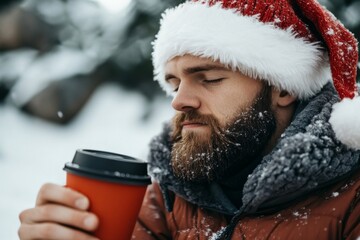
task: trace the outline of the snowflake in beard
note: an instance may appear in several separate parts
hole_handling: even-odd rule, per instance
[[[261,154],[275,131],[276,127],[276,120],[273,112],[271,108],[271,88],[265,84],[251,106],[239,109],[223,128],[218,120],[213,115],[202,115],[194,111],[185,112],[177,114],[173,120],[173,128],[172,137],[173,141],[171,165],[175,176],[185,181],[202,182],[209,182],[221,179],[226,175],[244,167],[253,159]],[[191,121],[204,123],[210,130],[210,134],[206,135],[193,131],[182,133],[182,128],[181,124],[185,121]]]

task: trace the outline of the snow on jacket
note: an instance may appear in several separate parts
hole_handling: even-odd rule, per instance
[[[239,173],[239,177],[232,178],[232,185],[238,185],[238,203],[234,201],[219,183],[199,184],[181,181],[175,177],[169,164],[172,144],[169,140],[170,126],[166,125],[164,131],[152,141],[149,163],[149,171],[155,181],[148,189],[133,235],[133,239],[218,239],[222,238],[237,239],[359,239],[360,232],[360,152],[348,149],[337,140],[328,121],[333,104],[338,101],[332,85],[328,84],[319,94],[309,101],[300,103],[294,119],[279,140],[275,148],[248,172]],[[245,173],[245,181],[240,180]]]

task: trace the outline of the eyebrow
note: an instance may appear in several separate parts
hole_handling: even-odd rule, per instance
[[[229,71],[228,67],[216,65],[210,64],[204,64],[206,65],[202,65],[186,68],[183,71],[183,72],[188,75],[197,73],[202,72],[217,70],[222,71]],[[171,79],[172,78],[177,78],[172,74],[166,74],[165,77],[165,81],[167,81]]]

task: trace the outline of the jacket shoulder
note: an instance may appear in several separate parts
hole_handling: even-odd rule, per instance
[[[348,195],[348,203],[347,210],[344,214],[343,219],[343,239],[357,239],[360,235],[360,172],[359,170],[349,179],[342,188],[346,188],[343,194]]]
[[[360,170],[350,176],[332,185],[311,194],[304,199],[294,204],[279,211],[264,215],[247,216],[240,220],[233,235],[233,239],[242,239],[238,236],[245,236],[249,239],[340,239],[357,239],[360,235]]]

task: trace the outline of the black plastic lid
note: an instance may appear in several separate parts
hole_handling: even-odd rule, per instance
[[[84,149],[80,149],[76,151],[72,163],[65,163],[64,170],[72,174],[103,180],[113,182],[137,185],[147,185],[152,183],[147,173],[147,163],[138,159],[125,155],[108,152]]]

